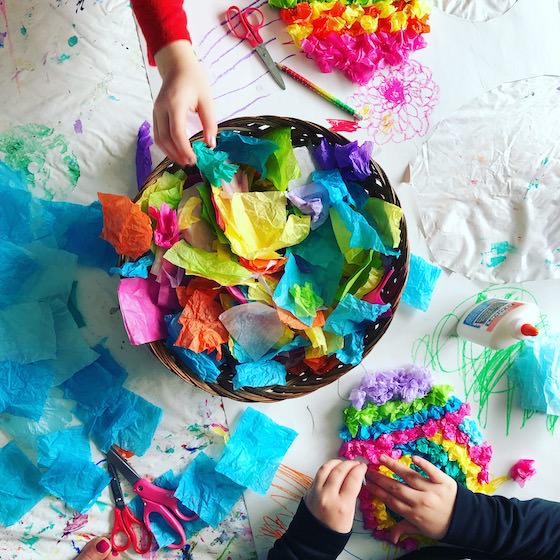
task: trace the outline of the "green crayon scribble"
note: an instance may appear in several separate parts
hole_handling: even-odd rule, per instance
[[[511,286],[497,285],[490,287],[458,304],[453,310],[441,318],[432,333],[425,335],[414,342],[412,352],[413,361],[445,374],[459,374],[463,379],[466,400],[478,406],[477,417],[482,427],[487,426],[490,401],[498,396],[505,397],[505,427],[506,435],[510,434],[512,410],[517,402],[516,395],[517,388],[507,376],[507,371],[524,345],[521,341],[508,348],[497,350],[482,347],[456,336],[455,330],[459,320],[469,307],[490,297],[536,302],[535,297],[526,289]],[[546,419],[546,428],[550,433],[554,431],[558,417],[549,414]],[[537,325],[545,334],[548,329],[548,322],[546,316],[541,315],[540,321]],[[523,411],[521,428],[536,414],[532,411]]]
[[[507,241],[506,241],[491,244],[490,251],[481,254],[482,257],[481,264],[485,264],[488,268],[494,268],[503,263],[509,254],[517,251],[516,247]]]
[[[80,177],[80,168],[76,157],[71,151],[67,141],[62,134],[56,134],[53,128],[39,124],[28,124],[16,126],[0,133],[0,157],[8,165],[14,169],[21,171],[24,175],[28,186],[35,195],[52,200],[55,196],[62,197],[75,188]],[[59,179],[51,181],[52,173],[58,171],[64,173],[67,178],[66,184]]]

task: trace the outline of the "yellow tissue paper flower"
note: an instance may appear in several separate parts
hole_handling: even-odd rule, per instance
[[[360,24],[365,32],[369,34],[377,32],[378,26],[378,19],[379,18],[367,15],[364,15],[360,20]]]
[[[408,18],[406,13],[402,11],[393,13],[390,18],[391,24],[391,31],[394,32],[401,30],[406,29]]]
[[[393,13],[397,11],[397,7],[393,6],[390,0],[385,0],[375,3],[375,7],[379,12],[379,16],[381,19],[390,17]]]
[[[287,31],[298,48],[301,48],[301,44],[303,40],[307,38],[313,31],[313,26],[310,24],[303,25],[299,24],[291,24],[286,27]]]
[[[234,193],[231,199],[222,197],[219,189],[213,187],[214,199],[225,223],[225,234],[231,244],[231,248],[234,253],[249,260],[258,259],[275,259],[280,257],[276,250],[298,244],[306,238],[310,230],[310,216],[287,215],[285,194],[276,191],[262,192]]]

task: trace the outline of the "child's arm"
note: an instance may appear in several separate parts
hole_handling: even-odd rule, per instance
[[[474,493],[461,486],[426,460],[414,456],[413,462],[428,475],[428,479],[389,457],[382,459],[382,463],[402,478],[406,485],[376,472],[368,473],[368,489],[392,510],[404,517],[403,521],[396,524],[391,533],[394,543],[405,533],[420,533],[445,543],[471,550],[478,550],[501,559],[560,560],[560,504],[539,499],[525,501]]]
[[[187,118],[190,112],[198,113],[204,132],[204,140],[210,147],[214,147],[216,143],[217,126],[214,114],[212,95],[205,74],[194,53],[187,28],[187,20],[182,5],[182,0],[131,0],[132,7],[147,42],[150,63],[156,63],[162,79],[162,86],[154,105],[154,137],[156,142],[171,159],[182,165],[193,165],[197,160],[188,139],[187,126]]]
[[[354,461],[333,460],[324,464],[319,470],[309,491],[299,507],[286,533],[275,543],[268,556],[268,560],[335,560],[342,551],[350,536],[354,517],[357,497],[361,488],[367,466]]]

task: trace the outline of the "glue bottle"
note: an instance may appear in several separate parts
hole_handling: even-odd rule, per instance
[[[535,304],[518,301],[490,298],[475,305],[465,312],[461,318],[457,327],[457,334],[462,337],[480,345],[495,349],[500,349],[508,347],[521,340],[539,335],[539,331],[535,326],[540,317],[539,310]]]

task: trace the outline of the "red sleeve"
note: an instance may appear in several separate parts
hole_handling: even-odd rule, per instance
[[[146,40],[148,48],[148,56],[150,65],[155,65],[154,55],[162,48],[173,41],[185,39],[190,41],[190,37],[187,27],[187,18],[183,8],[183,4],[182,0],[131,0],[131,5]]]

